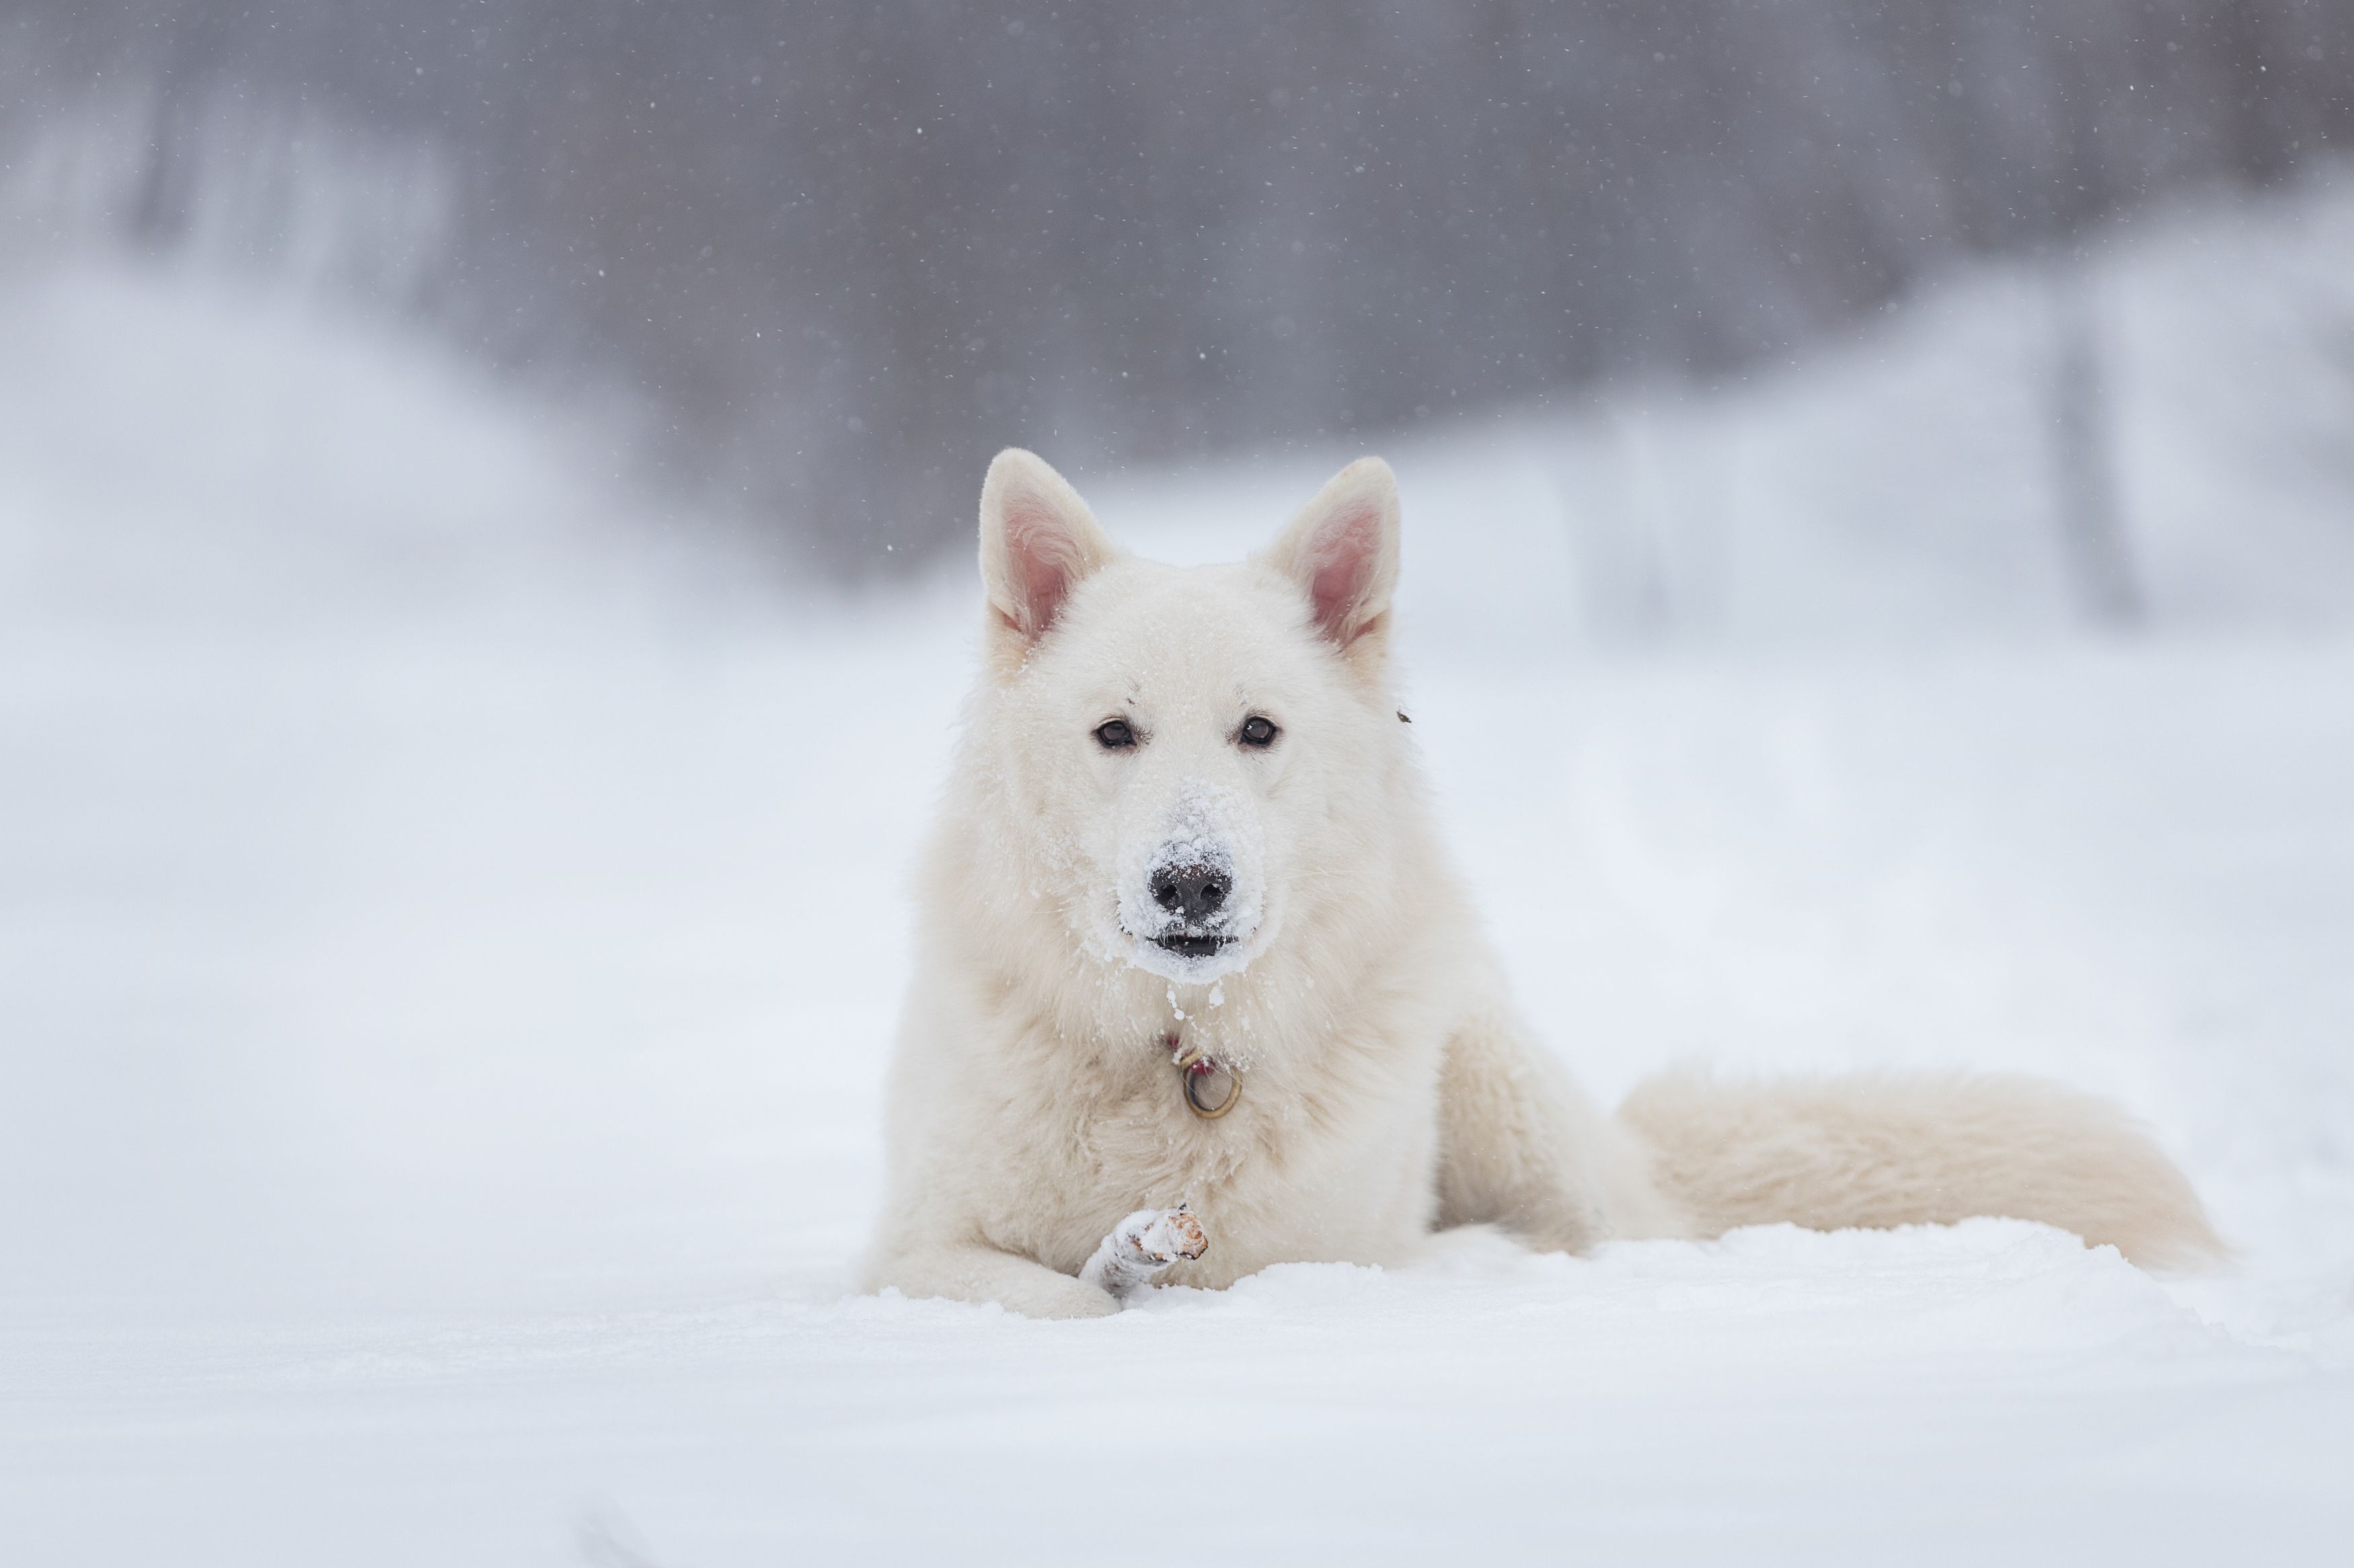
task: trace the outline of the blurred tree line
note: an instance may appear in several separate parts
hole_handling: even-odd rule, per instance
[[[1020,441],[1081,467],[1357,433],[1625,376],[1712,376],[1785,353],[1958,254],[2059,243],[2089,220],[2195,179],[2273,180],[2354,126],[2354,6],[2344,0],[1168,0],[1149,7],[885,0],[653,4],[625,0],[7,0],[0,42],[16,59],[0,134],[95,94],[137,124],[111,224],[165,250],[198,229],[209,193],[266,154],[255,140],[336,125],[430,154],[443,196],[429,263],[401,272],[404,302],[503,365],[625,376],[662,410],[667,463],[772,524],[790,548],[855,574],[962,537],[986,454]]]

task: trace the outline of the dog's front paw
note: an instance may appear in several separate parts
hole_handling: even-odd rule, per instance
[[[1122,1219],[1104,1240],[1078,1276],[1083,1280],[1123,1300],[1142,1291],[1177,1261],[1197,1259],[1205,1254],[1209,1243],[1204,1228],[1185,1204],[1172,1210],[1140,1210]]]
[[[1164,1268],[1180,1259],[1191,1261],[1200,1258],[1207,1251],[1208,1238],[1198,1218],[1191,1213],[1188,1205],[1182,1204],[1174,1210],[1142,1210],[1126,1218],[1113,1232],[1113,1238],[1123,1241],[1155,1266]]]

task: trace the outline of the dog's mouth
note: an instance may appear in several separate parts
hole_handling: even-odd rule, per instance
[[[1190,959],[1202,959],[1213,956],[1235,940],[1232,936],[1221,933],[1191,934],[1179,930],[1152,938],[1155,945],[1170,952]]]

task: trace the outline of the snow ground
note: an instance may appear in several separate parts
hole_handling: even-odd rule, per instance
[[[1528,1012],[1599,1095],[1672,1060],[1738,1069],[1984,1065],[2045,1072],[2119,1097],[2154,1125],[2243,1256],[2214,1277],[2158,1281],[2056,1233],[2014,1223],[1814,1236],[1783,1228],[1564,1259],[1472,1235],[1416,1269],[1292,1266],[1112,1319],[1039,1323],[848,1294],[879,1173],[878,1085],[901,976],[907,861],[935,789],[972,643],[962,576],[851,604],[776,593],[716,544],[652,535],[562,420],[358,324],[182,279],[88,270],[0,281],[0,1552],[10,1563],[601,1564],[1461,1555],[1511,1562],[2336,1561],[2354,1523],[2354,589],[2317,480],[2246,524],[2246,563],[2186,499],[2152,549],[2182,630],[2102,642],[2071,633],[2042,537],[2004,501],[2032,487],[2020,443],[1982,436],[2007,405],[2001,277],[1967,285],[1844,354],[1721,403],[1434,437],[1397,454],[1408,489],[1409,706]],[[1328,464],[1097,488],[1114,530],[1181,554],[1270,529]],[[1612,609],[1610,539],[1712,525],[1683,636],[1637,637]],[[2192,223],[2120,269],[2132,343],[2190,365],[2200,258],[2232,247]],[[1564,527],[1556,509],[1736,469],[1735,503]],[[2187,496],[2242,493],[2187,434],[2133,479]],[[2215,441],[2137,377],[2131,442],[2169,421]],[[2354,203],[2274,215],[2327,249]],[[2253,249],[2292,280],[2324,276],[2311,245]],[[1935,517],[1878,521],[1888,497],[1937,492]]]

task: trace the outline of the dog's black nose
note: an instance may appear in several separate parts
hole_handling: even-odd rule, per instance
[[[1194,923],[1205,920],[1222,908],[1231,890],[1231,879],[1224,873],[1201,865],[1164,867],[1153,873],[1149,887],[1159,906]]]

